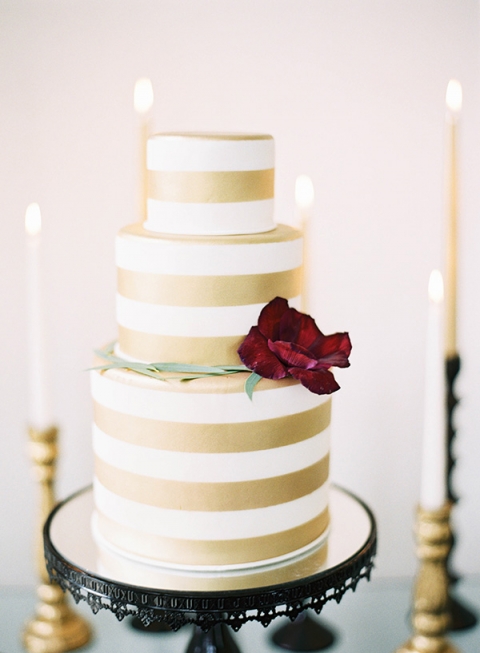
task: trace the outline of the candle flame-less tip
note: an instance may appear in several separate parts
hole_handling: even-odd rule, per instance
[[[314,199],[314,188],[313,183],[310,177],[306,175],[299,175],[296,180],[295,187],[295,199],[297,206],[301,209],[305,209],[309,208],[313,205]]]
[[[144,114],[148,112],[153,105],[154,97],[152,84],[150,79],[146,78],[141,78],[136,81],[134,89],[134,108],[137,113]]]
[[[447,85],[446,98],[446,103],[449,110],[454,113],[458,113],[462,107],[462,87],[459,81],[455,79],[451,79]]]
[[[434,269],[431,273],[429,278],[428,291],[429,297],[431,301],[438,304],[442,302],[444,297],[444,289],[443,278],[441,273],[438,269]]]
[[[26,208],[25,219],[25,230],[28,235],[33,236],[38,235],[41,231],[41,214],[39,205],[36,203],[32,203]]]

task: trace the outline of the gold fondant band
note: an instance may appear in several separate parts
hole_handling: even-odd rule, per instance
[[[203,236],[172,234],[166,234],[147,230],[143,227],[143,223],[138,222],[122,228],[119,233],[120,238],[132,239],[136,240],[140,239],[145,242],[158,241],[165,243],[179,244],[196,247],[199,245],[211,246],[236,245],[243,245],[268,244],[292,241],[302,238],[301,232],[285,224],[279,224],[271,231],[262,233],[250,234]]]
[[[119,295],[136,301],[161,305],[195,307],[238,306],[268,303],[273,297],[278,296],[288,299],[298,296],[301,292],[301,268],[272,273],[263,274],[220,276],[165,275],[132,271],[118,268],[117,277]]]
[[[94,407],[94,421],[101,431],[114,438],[140,446],[171,451],[199,453],[234,453],[263,450],[290,445],[310,438],[330,426],[331,400],[305,412],[272,419],[240,423],[209,424],[168,422],[133,416],[115,411],[95,402]]]
[[[133,330],[119,325],[119,336],[118,340],[120,349],[123,353],[135,359],[152,362],[167,362],[190,363],[194,362],[199,365],[239,365],[239,357],[237,351],[246,335],[218,337],[190,337],[172,336],[151,334]]]
[[[319,488],[327,481],[329,470],[329,454],[321,460],[302,470],[279,476],[252,481],[207,483],[199,482],[186,482],[160,479],[139,475],[113,467],[98,457],[95,458],[95,474],[100,483],[111,492],[131,501],[151,506],[175,510],[200,511],[216,512],[255,509],[286,503],[307,495]]]
[[[186,203],[226,203],[256,201],[274,198],[274,168],[262,170],[230,171],[148,171],[148,197],[154,199],[167,202]]]
[[[170,563],[201,565],[217,565],[238,564],[257,561],[280,556],[305,546],[319,537],[327,527],[329,522],[328,508],[310,521],[295,528],[265,536],[233,540],[187,540],[164,537],[141,532],[113,521],[99,512],[97,522],[100,533],[106,540],[127,551],[143,556]]]

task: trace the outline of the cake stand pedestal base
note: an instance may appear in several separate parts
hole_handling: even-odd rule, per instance
[[[240,650],[236,644],[228,626],[224,624],[218,624],[205,633],[199,626],[195,626],[194,633],[186,650],[186,653],[240,653]]]
[[[279,647],[292,651],[300,651],[302,652],[323,650],[331,646],[335,640],[335,634],[320,623],[316,621],[307,613],[303,612],[294,621],[279,628],[272,636],[272,642]]]

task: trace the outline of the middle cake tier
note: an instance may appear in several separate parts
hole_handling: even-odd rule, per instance
[[[302,278],[302,236],[299,231],[282,224],[267,233],[218,237],[164,235],[145,230],[139,223],[120,230],[116,243],[116,257],[118,274],[117,317],[119,332],[117,353],[124,357],[147,362],[172,362],[205,365],[235,365],[240,363],[237,350],[250,329],[255,324],[264,305],[277,296],[287,299],[292,307],[299,308]]]

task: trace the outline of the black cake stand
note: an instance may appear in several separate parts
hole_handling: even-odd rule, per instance
[[[92,534],[93,491],[87,488],[73,495],[58,505],[49,516],[44,529],[45,556],[51,580],[70,592],[76,602],[85,600],[95,614],[101,609],[109,609],[120,620],[127,616],[135,616],[146,626],[154,622],[164,622],[174,630],[189,624],[195,625],[194,635],[187,649],[188,653],[238,653],[238,648],[229,629],[237,630],[247,621],[260,621],[266,628],[276,617],[287,616],[292,622],[309,607],[318,614],[326,602],[333,599],[339,602],[347,590],[355,589],[360,579],[369,578],[376,549],[376,527],[374,518],[368,507],[352,494],[334,486],[330,492],[331,526],[327,544],[307,551],[301,555],[279,563],[247,569],[198,571],[158,567],[143,561],[132,561],[96,541]]]

